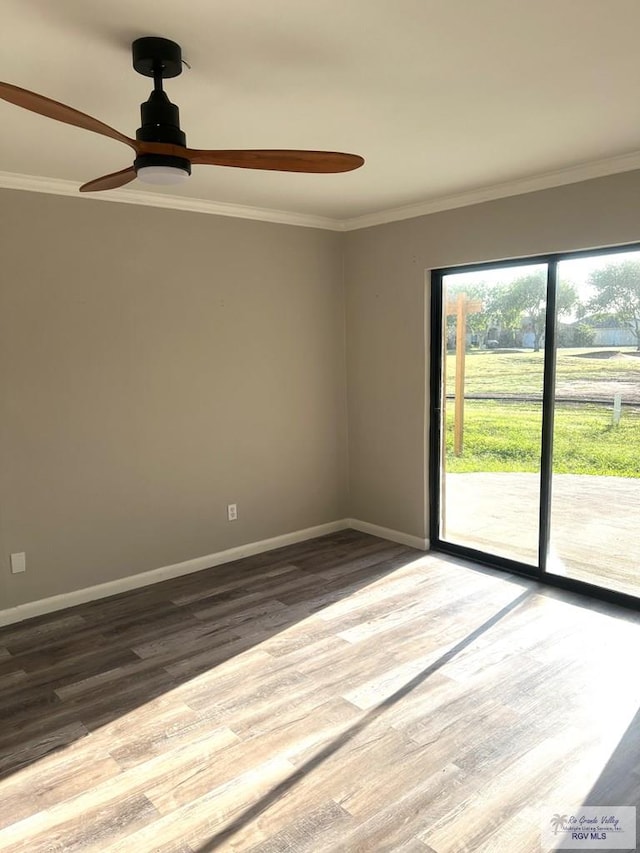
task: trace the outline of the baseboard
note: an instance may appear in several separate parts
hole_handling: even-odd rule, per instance
[[[247,557],[343,530],[349,527],[347,518],[337,521],[319,525],[228,549],[211,554],[97,585],[42,599],[0,611],[0,627],[110,596],[238,560]]]
[[[429,550],[430,546],[429,539],[415,536],[367,522],[356,519],[347,519],[347,526],[352,529],[415,548],[424,551]]]
[[[349,528],[422,550],[429,550],[429,540],[356,519],[343,519],[254,542],[200,557],[101,584],[38,600],[0,611],[0,627],[114,595],[238,560],[250,556],[308,540]]]

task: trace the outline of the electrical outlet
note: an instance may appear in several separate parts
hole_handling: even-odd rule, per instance
[[[13,574],[22,573],[26,571],[26,555],[24,551],[19,553],[13,553],[10,555],[11,571]]]
[[[235,521],[238,517],[237,504],[229,504],[227,507],[227,513],[228,521]]]

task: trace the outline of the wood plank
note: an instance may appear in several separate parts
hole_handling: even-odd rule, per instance
[[[640,646],[640,616],[558,591],[549,594],[534,583],[349,531],[284,548],[0,630],[0,851],[97,850],[125,853],[205,853],[210,850],[312,853],[388,850],[421,853],[537,851],[539,813],[543,805],[586,802],[592,791],[600,803],[637,804],[640,791],[638,767],[640,683],[630,675],[632,651]]]
[[[2,807],[0,811],[0,828],[13,824],[33,814],[46,810],[61,801],[75,797],[90,790],[103,781],[118,775],[121,771],[121,765],[110,756],[105,745],[82,738],[69,743],[64,749],[55,751],[26,766],[19,772],[15,773],[2,784]]]
[[[22,767],[26,767],[38,761],[43,757],[87,736],[88,730],[80,721],[73,721],[56,729],[44,731],[33,731],[28,738],[3,747],[0,753],[0,778],[9,770],[14,771]]]

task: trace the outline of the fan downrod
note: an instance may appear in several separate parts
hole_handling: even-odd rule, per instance
[[[137,73],[147,77],[167,79],[178,76],[182,73],[183,65],[181,47],[176,43],[168,39],[159,37],[141,37],[132,42],[133,67]]]

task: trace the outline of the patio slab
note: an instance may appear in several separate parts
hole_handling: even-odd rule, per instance
[[[570,577],[640,597],[640,479],[568,474],[555,474],[553,480],[551,527],[551,542],[548,570],[555,574]],[[539,475],[534,473],[491,473],[446,474],[446,511],[442,538],[532,565],[537,565],[539,497]]]

